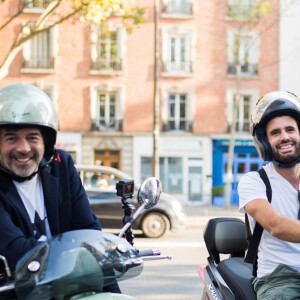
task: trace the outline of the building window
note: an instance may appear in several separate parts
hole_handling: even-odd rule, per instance
[[[160,157],[159,167],[160,175],[160,180],[165,192],[173,194],[179,194],[183,193],[183,161],[181,157]],[[142,182],[148,177],[152,174],[152,157],[141,157],[141,178]]]
[[[227,8],[227,14],[229,18],[248,21],[251,20],[258,20],[259,16],[259,1],[257,0],[229,0],[229,2]]]
[[[241,67],[240,75],[245,76],[251,77],[258,75],[259,63],[259,43],[258,36],[254,33],[237,33],[233,31],[230,31],[228,37],[228,62],[227,73],[230,75],[236,75],[236,67],[238,62]]]
[[[114,93],[99,93],[98,98],[99,123],[101,127],[110,128],[115,128],[116,118],[116,94]]]
[[[176,29],[172,30],[168,29],[163,32],[163,72],[175,76],[190,75],[193,71],[192,57],[193,39],[193,35],[191,31],[185,30],[180,30]]]
[[[109,28],[102,26],[98,26],[94,25],[92,28],[92,34],[91,38],[92,42],[91,55],[91,70],[94,71],[115,72],[122,71],[123,67],[122,52],[122,36],[124,35],[123,28]]]
[[[50,70],[54,70],[55,57],[54,59],[55,45],[54,41],[55,29],[53,28],[43,32],[42,32],[32,37],[24,46],[23,50],[23,54],[22,67],[26,69]],[[24,29],[30,32],[30,28],[27,27]]]
[[[92,103],[91,107],[92,125],[92,130],[114,130],[121,131],[123,125],[120,100],[120,89],[109,89],[105,88],[96,88],[92,93]]]
[[[237,110],[236,131],[241,133],[245,132],[249,132],[250,128],[251,114],[251,112],[255,103],[259,97],[258,98],[258,93],[256,90],[250,91],[252,90],[242,90],[240,94],[240,97]],[[234,90],[231,90],[227,91],[227,98],[228,96],[227,103],[228,110],[226,113],[228,117],[228,123],[231,127],[233,114],[234,102],[235,96],[236,94]],[[231,111],[229,111],[229,106],[231,109]]]
[[[167,89],[162,91],[162,101],[163,99],[162,113],[163,131],[193,131],[193,115],[192,115],[194,103],[194,91],[187,89],[178,89],[174,88],[172,89]]]
[[[26,8],[33,9],[37,8],[39,9],[43,9],[47,7],[52,0],[24,0],[24,6],[25,4]]]
[[[193,0],[164,0],[162,4],[162,9],[163,13],[171,15],[184,15],[188,16],[193,14]]]
[[[241,132],[246,131],[244,132],[249,132],[250,128],[250,117],[251,113],[250,110],[250,106],[251,96],[249,95],[241,95],[239,103],[239,105],[237,113],[237,117],[236,130],[237,132]]]
[[[187,95],[185,94],[180,94],[170,93],[168,98],[169,106],[169,115],[168,122],[167,127],[168,125],[168,130],[181,130],[185,131],[189,130],[189,125],[190,125],[187,119]]]

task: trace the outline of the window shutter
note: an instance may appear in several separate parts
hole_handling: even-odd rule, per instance
[[[91,57],[92,61],[96,61],[97,59],[97,43],[99,43],[98,38],[98,36],[99,26],[98,26],[94,24],[91,27]]]
[[[97,98],[98,92],[95,86],[92,86],[90,92],[91,95],[90,108],[91,119],[94,120],[98,120],[99,118],[99,117],[97,109],[98,105],[97,102]]]
[[[31,41],[29,40],[27,41],[26,41],[23,47],[23,57],[25,61],[28,61],[30,59],[31,45]],[[26,25],[25,27],[24,25],[23,32],[26,34],[30,34],[30,27]]]

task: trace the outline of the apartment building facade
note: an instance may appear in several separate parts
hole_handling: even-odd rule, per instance
[[[278,14],[273,8],[265,17],[240,22],[238,6],[241,0],[212,0],[208,1],[186,0],[162,0],[159,7],[157,32],[155,32],[155,12],[154,1],[140,0],[135,4],[146,7],[146,22],[128,34],[119,17],[110,18],[104,27],[72,20],[64,22],[29,40],[11,63],[8,75],[1,82],[1,87],[11,83],[23,82],[35,84],[49,94],[57,108],[60,124],[57,146],[71,153],[78,164],[103,164],[118,168],[140,181],[151,174],[153,146],[153,120],[155,36],[159,35],[159,53],[157,86],[160,106],[160,129],[158,150],[160,159],[160,177],[165,191],[175,195],[184,203],[206,204],[211,202],[211,186],[224,184],[234,100],[237,89],[237,79],[235,65],[237,54],[241,65],[239,88],[241,96],[236,127],[236,142],[234,162],[233,197],[236,190],[236,184],[240,174],[261,165],[249,133],[250,111],[260,96],[269,91],[278,89],[278,23],[274,22]],[[18,29],[25,23],[29,25],[24,30],[30,30],[30,24],[34,23],[50,1],[34,1],[8,28],[0,32],[0,41],[6,51]],[[17,11],[17,2],[4,3],[0,12],[3,22]],[[243,1],[244,16],[256,1]],[[234,51],[239,44],[239,55]],[[3,50],[0,59],[4,58]]]

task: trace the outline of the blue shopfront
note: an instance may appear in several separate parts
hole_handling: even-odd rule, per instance
[[[230,205],[238,205],[238,197],[237,188],[238,182],[242,175],[250,171],[254,171],[259,169],[264,163],[259,156],[252,140],[236,140],[235,143],[234,155],[233,164],[233,170],[231,186],[231,192]],[[213,174],[212,179],[213,187],[220,185],[225,187],[226,179],[226,167],[228,160],[228,156],[229,140],[213,140]],[[225,195],[220,198],[216,199],[212,199],[213,205],[220,206],[225,206]]]

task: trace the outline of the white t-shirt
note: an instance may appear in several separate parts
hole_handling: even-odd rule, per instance
[[[16,187],[26,209],[32,224],[34,232],[36,236],[39,241],[45,241],[52,236],[51,234],[44,203],[44,198],[41,180],[39,173],[30,180],[27,180],[23,182],[12,181]]]
[[[276,268],[278,264],[286,264],[300,271],[300,243],[294,243],[283,241],[273,236],[264,229],[258,250],[258,264],[257,277],[261,277],[269,274]],[[272,192],[272,198],[271,205],[278,211],[280,215],[296,220],[298,219],[298,212],[300,207],[298,197],[298,193],[288,181],[276,172],[272,163],[268,163],[264,168],[270,181]],[[265,199],[268,201],[266,193],[266,186],[260,177],[258,172],[254,171],[243,175],[238,185],[239,201],[239,209],[241,213],[245,213],[244,207],[249,202],[256,199]],[[255,221],[249,214],[249,219],[250,227],[253,233]]]

